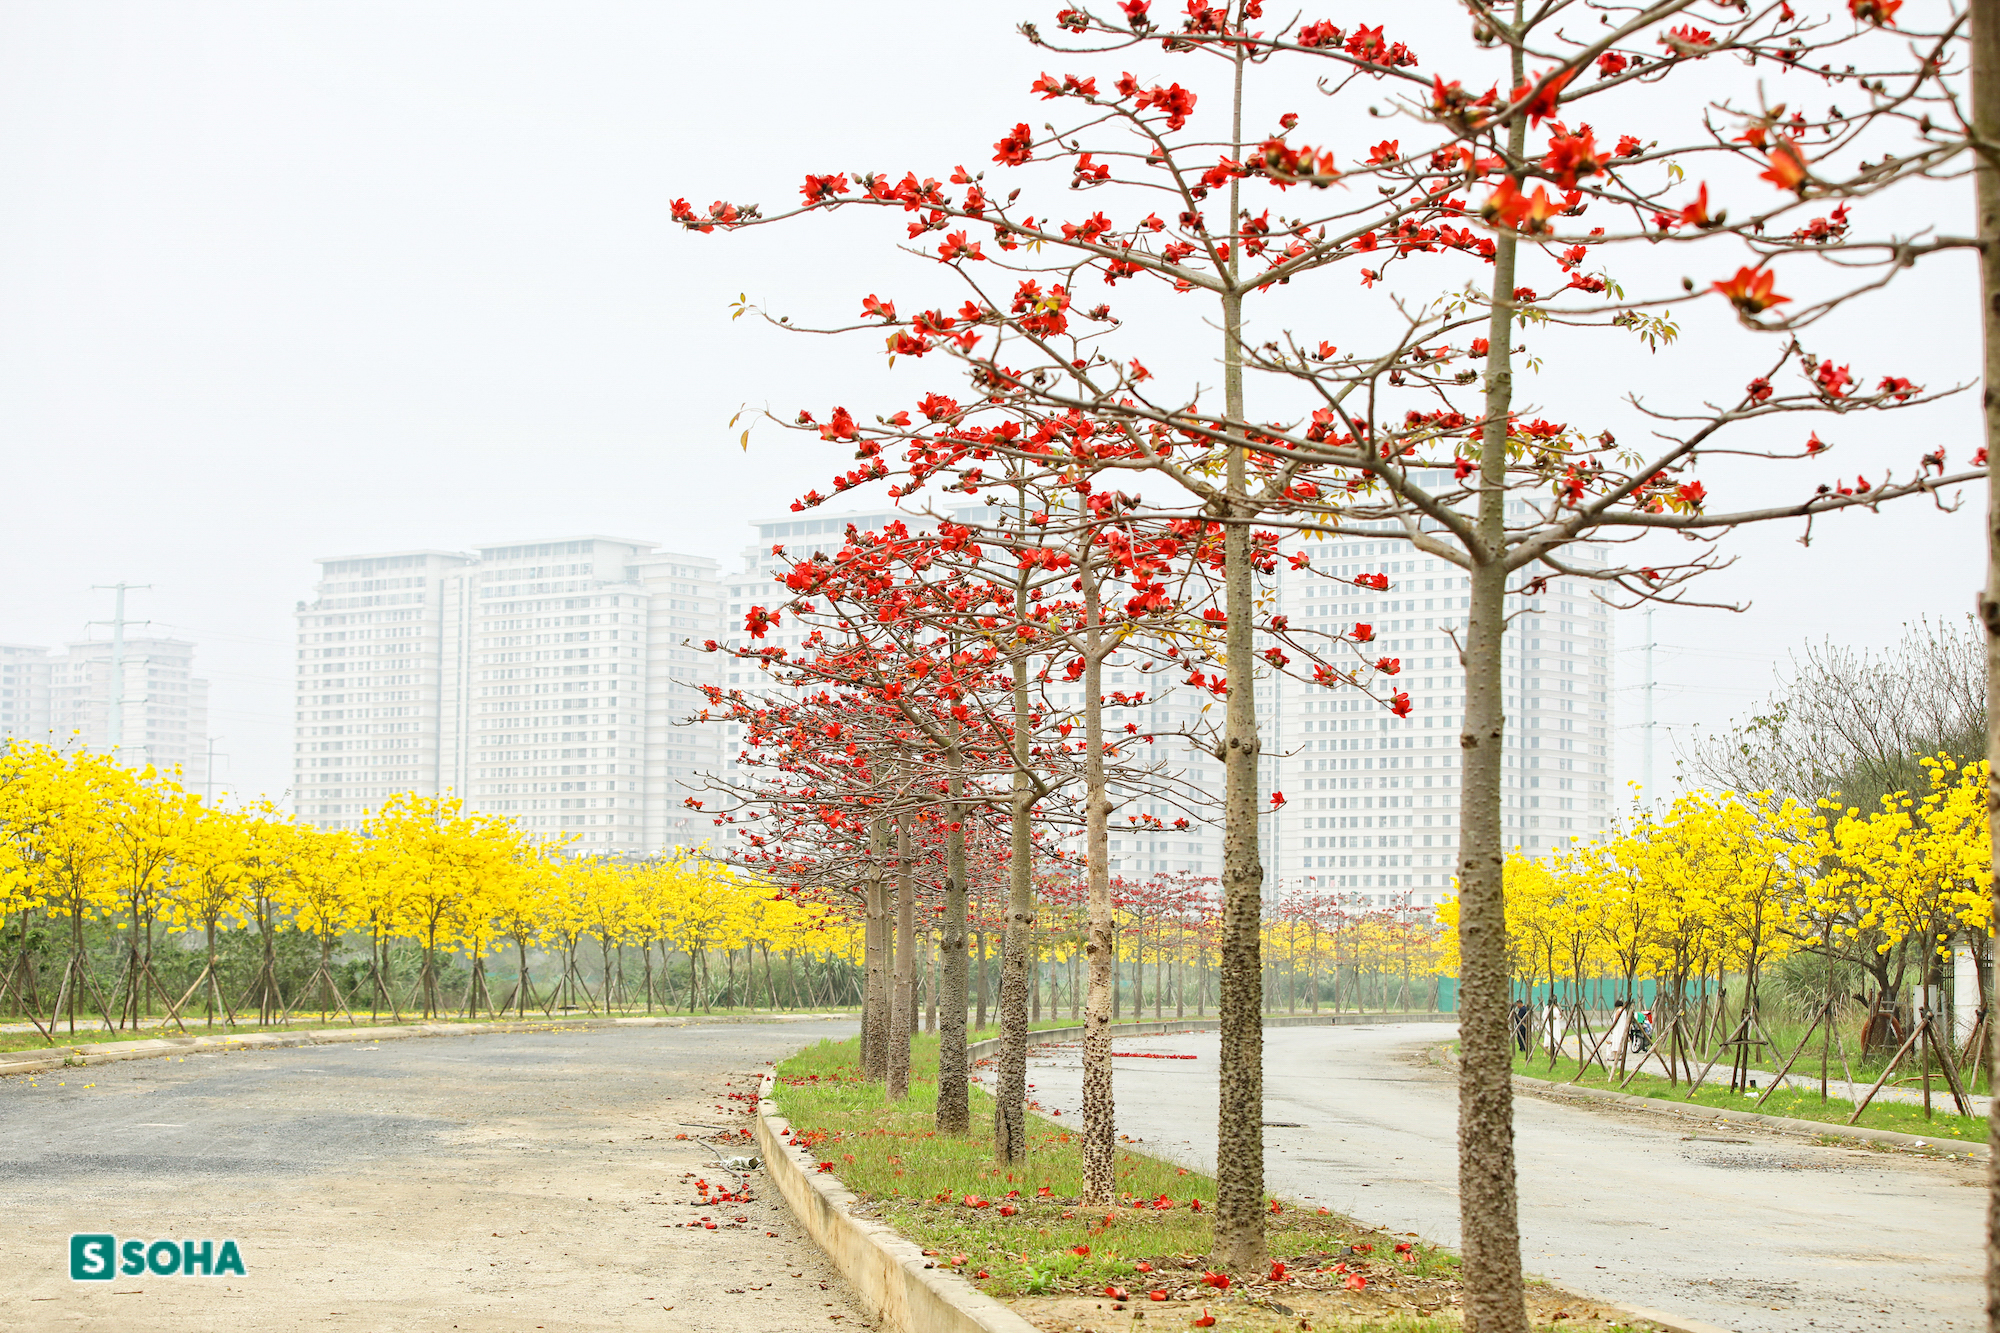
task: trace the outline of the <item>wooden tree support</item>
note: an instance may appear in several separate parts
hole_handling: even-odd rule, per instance
[[[1915,1025],[1912,1029],[1880,1077],[1866,1095],[1857,1105],[1855,1110],[1846,1123],[1851,1126],[1855,1123],[1887,1081],[1905,1055],[1917,1041],[1923,1030],[1921,1025]]]
[[[330,971],[326,957],[323,955],[312,976],[298,992],[279,1020],[280,1024],[288,1022],[292,1013],[312,992],[316,983],[323,983],[332,996],[336,1006],[352,1025],[357,1022]],[[323,1020],[327,1014],[326,1006],[322,1006]]]
[[[1822,1021],[1831,1022],[1832,1001],[1828,1001],[1820,1006],[1797,1046],[1754,1105],[1759,1108],[1782,1084],[1786,1076],[1803,1051]]]
[[[98,1007],[106,1032],[115,1030],[109,1011],[111,1007],[100,988],[89,974],[87,957],[81,954],[73,954],[66,962],[48,1028],[44,1035],[49,1044],[55,1044],[54,1032],[66,1003],[72,1008],[71,1028],[74,1032],[74,1009],[77,999],[87,987],[98,1003]]]
[[[45,1040],[53,1042],[49,1030],[44,1028],[33,1008],[28,980],[30,969],[27,953],[23,953],[17,956],[5,976],[0,976],[0,1000],[4,1000],[10,991],[16,992],[22,1010],[36,1030]]]
[[[1719,1044],[1714,1055],[1710,1057],[1700,1076],[1691,1084],[1685,1099],[1691,1101],[1710,1072],[1721,1057],[1722,1052],[1735,1045],[1740,1037],[1746,1032],[1750,1021],[1750,1014],[1747,1009],[1731,1036]]]
[[[473,965],[467,987],[464,1016],[469,1019],[477,1018],[479,1005],[483,999],[489,1014],[494,1012],[490,993],[486,984],[483,963],[483,956],[475,956]]]
[[[1581,1038],[1579,1038],[1579,1069],[1570,1082],[1574,1084],[1579,1082],[1591,1064],[1595,1063],[1605,1071],[1607,1082],[1611,1076],[1611,1070],[1600,1054],[1616,1023],[1615,1018],[1601,1034],[1596,1034],[1596,1039],[1588,1055],[1584,1056]],[[1580,1002],[1575,1009],[1577,1025],[1587,1034],[1591,1029]]]
[[[506,1014],[520,1000],[519,1009],[521,1017],[525,1018],[527,1005],[532,1003],[544,1010],[545,1016],[553,1016],[547,997],[537,998],[529,978],[523,973],[509,989],[498,1010],[499,1014]],[[521,993],[526,986],[526,994]]]
[[[125,976],[114,990],[114,995],[124,993],[125,998],[120,1001],[120,1027],[122,1027],[128,1003],[134,1032],[140,1029],[143,995],[147,985],[166,1007],[167,1015],[161,1026],[170,1021],[185,1034],[187,1030],[175,1010],[175,1003],[155,974],[148,959],[137,961],[136,969],[129,965]]]
[[[258,1020],[260,1025],[271,1023],[284,1008],[281,991],[275,976],[271,960],[267,957],[236,1007],[247,1011],[254,996],[258,1006]]]
[[[1647,1062],[1657,1058],[1663,1071],[1670,1071],[1668,1060],[1668,1040],[1675,1034],[1681,1015],[1677,1013],[1654,1037],[1652,1042],[1621,1083],[1620,1090],[1629,1085],[1643,1069]]]
[[[211,1002],[223,1012],[226,1026],[235,1026],[234,1011],[230,1008],[222,991],[212,963],[205,960],[202,970],[178,1002],[170,1005],[169,1014],[177,1019],[178,1013],[184,1009],[204,982],[208,983]]]
[[[400,1009],[391,989],[381,971],[380,963],[371,950],[370,967],[370,976],[373,989],[371,997],[371,1015],[379,1013],[379,1008],[374,1007],[378,1002],[391,1008],[393,1020],[400,1023]]]
[[[1970,1117],[1974,1114],[1952,1053],[1951,1043],[1939,1040],[1936,1025],[1940,1016],[1933,1011],[1924,1010],[1921,1024],[1928,1034],[1927,1041],[1938,1056],[1941,1069],[1960,1115]],[[1926,1109],[1928,1115],[1928,1084],[1926,1084]]]
[[[1963,1079],[1968,1088],[1976,1084],[1979,1070],[1987,1055],[1986,1029],[1987,1023],[1987,1009],[1982,1006],[1976,1013],[1975,1020],[1957,1057],[1960,1062]]]

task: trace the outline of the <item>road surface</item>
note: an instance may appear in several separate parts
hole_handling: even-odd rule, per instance
[[[852,1035],[853,1020],[446,1037],[156,1059],[0,1079],[0,1272],[0,1328],[30,1330],[443,1330],[657,1330],[661,1333],[752,1333],[870,1327],[864,1310],[776,1197],[703,1206],[686,1172],[723,1186],[710,1148],[674,1134],[707,1135],[700,1125],[741,1127],[764,1065],[819,1037]],[[77,1231],[143,1239],[237,1240],[244,1276],[137,1275],[83,1283],[69,1279],[69,1236]],[[718,1229],[685,1225],[707,1215]]]
[[[1575,1292],[1704,1319],[1740,1333],[1780,1333],[1972,1330],[1982,1326],[1984,1165],[1850,1147],[1825,1148],[1732,1125],[1704,1130],[1638,1111],[1581,1109],[1523,1095],[1516,1103],[1524,1255],[1529,1271]],[[1458,1243],[1454,1076],[1428,1063],[1424,1052],[1454,1033],[1434,1023],[1265,1030],[1265,1119],[1300,1126],[1267,1128],[1267,1189],[1448,1246]],[[1132,1059],[1116,1061],[1117,1127],[1157,1153],[1209,1171],[1214,1168],[1218,1038],[1208,1033],[1118,1040],[1116,1048],[1196,1054],[1194,1061]],[[1080,1110],[1080,1051],[1062,1048],[1037,1053],[1030,1066],[1031,1095],[1070,1118]]]

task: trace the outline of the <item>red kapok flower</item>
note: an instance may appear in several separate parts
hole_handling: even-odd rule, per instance
[[[1768,269],[1742,267],[1728,281],[1711,283],[1711,289],[1724,294],[1743,314],[1753,316],[1778,304],[1786,303],[1791,299],[1773,292],[1775,274]]]

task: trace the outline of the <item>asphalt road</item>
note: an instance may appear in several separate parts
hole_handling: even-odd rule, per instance
[[[1700,1130],[1642,1112],[1586,1110],[1521,1096],[1516,1111],[1524,1255],[1530,1271],[1574,1292],[1704,1319],[1740,1333],[1773,1333],[1973,1330],[1982,1326],[1984,1165],[1848,1147],[1828,1148],[1730,1125]],[[1431,1023],[1374,1027],[1266,1029],[1266,1119],[1300,1126],[1266,1128],[1268,1189],[1444,1245],[1457,1243],[1456,1112],[1454,1077],[1422,1057],[1454,1031]],[[1117,1060],[1118,1127],[1156,1153],[1212,1170],[1217,1096],[1217,1038],[1213,1033],[1119,1040],[1116,1048],[1195,1053],[1195,1061]],[[1070,1118],[1080,1107],[1079,1051],[1057,1048],[1031,1061],[1032,1096]]]
[[[445,1330],[659,1330],[663,1333],[741,1333],[870,1327],[865,1312],[772,1192],[749,1203],[703,1204],[687,1172],[724,1187],[710,1147],[674,1134],[709,1135],[700,1125],[742,1128],[764,1065],[821,1036],[851,1036],[852,1020],[466,1036],[155,1059],[0,1080],[0,1304],[0,1328],[27,1330]],[[69,1237],[77,1231],[143,1239],[236,1240],[245,1275],[142,1275],[79,1283],[69,1277]]]

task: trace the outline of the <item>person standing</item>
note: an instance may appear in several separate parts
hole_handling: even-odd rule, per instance
[[[1516,1043],[1521,1053],[1526,1054],[1529,1048],[1529,1033],[1531,1022],[1529,1009],[1525,1000],[1517,1000],[1512,1017]]]

